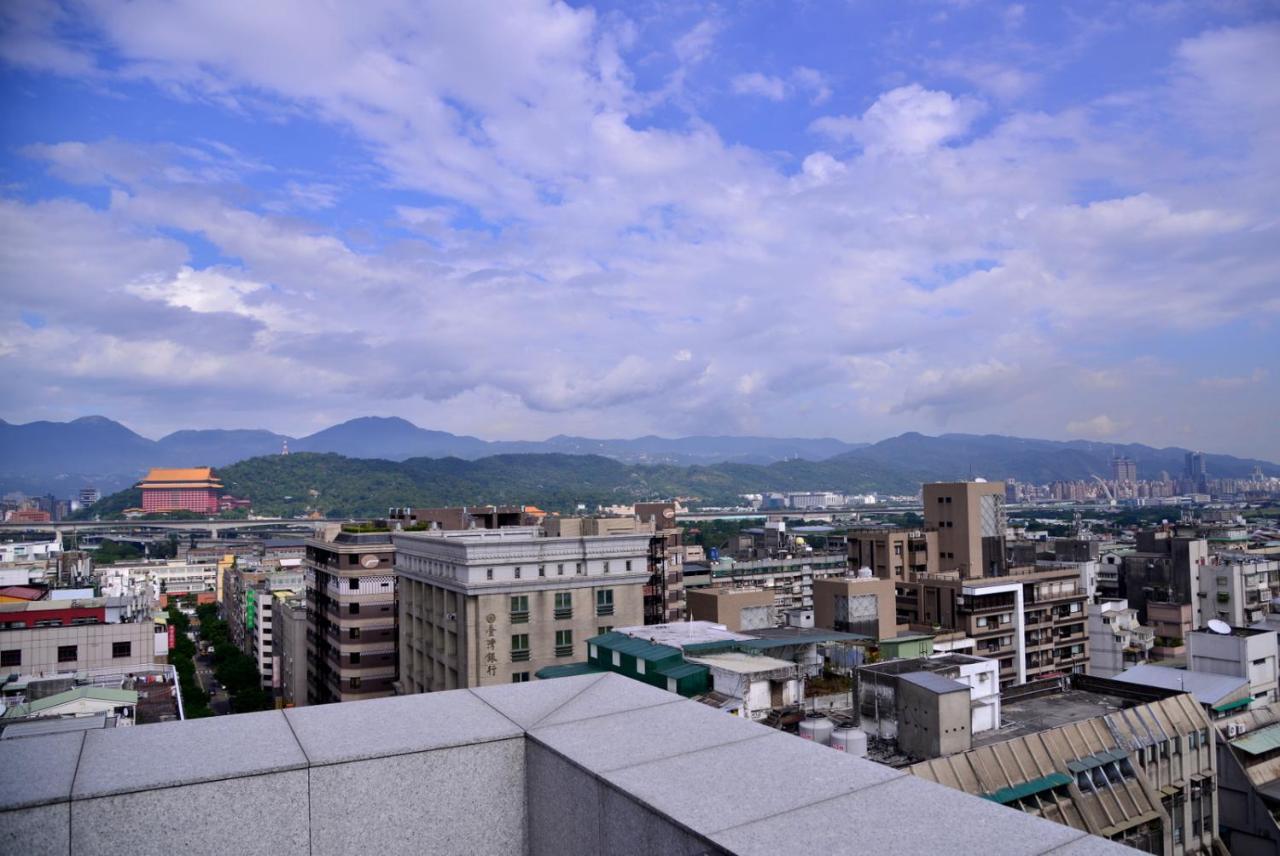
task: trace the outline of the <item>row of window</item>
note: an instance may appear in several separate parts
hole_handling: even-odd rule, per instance
[[[0,667],[20,667],[22,663],[22,649],[5,649],[0,652]],[[62,663],[75,662],[79,660],[78,651],[78,645],[57,646],[57,662]],[[126,658],[132,656],[132,641],[112,642],[112,658]]]
[[[523,662],[531,659],[530,643],[528,634],[511,634],[511,662]],[[554,647],[554,657],[559,658],[572,656],[574,647],[573,636],[573,630],[555,630]],[[612,626],[599,626],[597,630],[597,635],[602,635],[612,630]]]
[[[512,623],[527,623],[529,619],[529,595],[512,595],[510,599],[510,619]],[[553,618],[558,619],[572,618],[572,592],[556,592],[554,596]],[[596,594],[596,616],[614,615],[614,598],[612,589],[597,589]]]
[[[585,575],[584,564],[578,561],[573,568],[576,575]],[[521,579],[523,571],[522,566],[514,566],[513,573],[515,579]],[[537,565],[537,577],[547,577],[545,565]],[[486,573],[486,580],[494,580],[495,568],[487,568]],[[603,561],[603,573],[611,573],[611,561]],[[565,565],[561,563],[556,566],[558,576],[563,576],[565,571]],[[632,560],[624,560],[624,568],[626,572],[632,571]]]

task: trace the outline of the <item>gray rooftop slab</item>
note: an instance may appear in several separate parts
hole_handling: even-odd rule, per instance
[[[84,732],[78,732],[0,740],[0,810],[40,805],[69,799],[84,736]]]
[[[523,735],[523,729],[468,691],[405,696],[290,709],[284,713],[311,764],[337,763],[517,737]]]
[[[1047,852],[1045,856],[1122,856],[1134,853],[1134,850],[1098,836],[1083,834],[1078,838],[1064,845]]]
[[[30,856],[65,856],[71,852],[70,831],[70,802],[31,807],[0,813],[0,853]]]
[[[605,676],[598,674],[593,674],[521,683],[512,683],[474,689],[470,691],[523,728],[529,728],[577,696]]]
[[[304,768],[307,762],[282,714],[274,711],[262,712],[85,732],[84,745],[72,792],[73,799],[101,796]]]
[[[681,696],[621,675],[613,674],[604,674],[591,686],[537,723],[542,726],[572,722],[583,719],[682,701]]]
[[[540,726],[529,731],[531,737],[598,774],[685,753],[774,733],[772,729],[718,711],[704,705],[678,702],[579,720],[562,724]]]
[[[770,730],[760,737],[628,767],[604,775],[605,779],[679,822],[707,834],[906,776],[902,771],[851,756],[795,736]],[[685,788],[672,788],[672,782],[732,783],[731,787],[711,787],[699,790],[694,800]],[[768,775],[748,775],[751,770],[766,770]]]
[[[985,856],[1036,856],[1080,837],[1080,831],[972,797],[961,792],[908,776],[707,836],[740,856],[770,856],[791,851],[802,841],[805,852],[824,853],[847,852],[935,855],[941,853],[981,853]],[[923,823],[920,812],[927,812]]]

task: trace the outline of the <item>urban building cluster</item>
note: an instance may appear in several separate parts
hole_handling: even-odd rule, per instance
[[[1280,498],[1280,479],[1266,476],[1258,467],[1246,478],[1215,477],[1207,468],[1204,455],[1199,452],[1187,452],[1182,472],[1172,474],[1167,471],[1139,474],[1136,462],[1119,454],[1112,458],[1110,472],[1087,480],[1059,480],[1044,484],[1022,483],[1010,480],[1006,485],[1008,503],[1063,502],[1138,505],[1165,505],[1174,502],[1189,504],[1207,503],[1211,501],[1232,502],[1262,502]]]
[[[979,480],[923,485],[917,526],[793,519],[777,511],[710,544],[676,501],[638,503],[586,517],[552,514],[530,505],[390,509],[384,518],[360,523],[314,523],[308,533],[224,538],[150,533],[178,546],[171,558],[94,564],[92,553],[50,541],[8,542],[0,559],[0,740],[184,718],[182,696],[167,657],[175,641],[167,610],[216,605],[230,643],[252,661],[262,693],[289,712],[350,702],[461,691],[515,699],[519,684],[608,687],[610,694],[661,693],[728,721],[754,722],[803,754],[813,748],[899,776],[928,782],[1098,838],[1161,854],[1274,852],[1280,845],[1280,755],[1280,544],[1228,512],[1207,511],[1120,537],[1031,538],[1008,521],[1009,484]],[[175,503],[212,503],[219,489],[184,469],[181,482],[149,477]],[[829,508],[834,497],[815,493],[786,509]],[[1133,476],[1132,467],[1118,459],[1117,475]]]

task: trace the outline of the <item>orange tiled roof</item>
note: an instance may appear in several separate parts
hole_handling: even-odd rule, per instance
[[[164,482],[177,481],[184,482],[210,480],[215,478],[211,467],[198,467],[194,468],[152,468],[143,481],[148,482]]]

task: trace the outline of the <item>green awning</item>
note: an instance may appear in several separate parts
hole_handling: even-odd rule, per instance
[[[1212,706],[1213,711],[1221,713],[1239,709],[1247,707],[1254,700],[1252,696],[1247,696],[1237,700]]]
[[[1059,772],[1055,772],[1048,775],[1019,784],[1003,788],[995,792],[982,795],[984,799],[1006,805],[1019,799],[1025,798],[1061,786],[1069,784],[1072,780],[1070,776]]]

